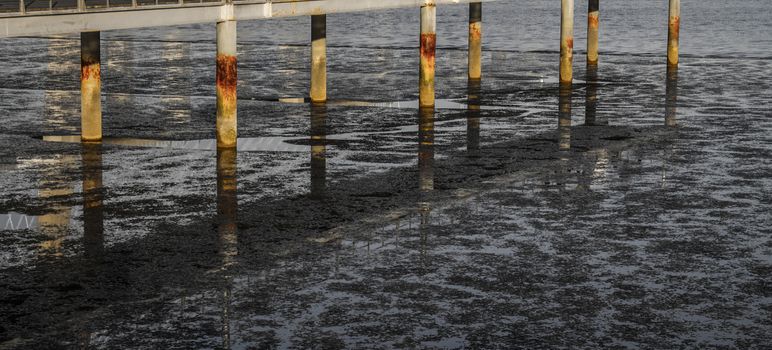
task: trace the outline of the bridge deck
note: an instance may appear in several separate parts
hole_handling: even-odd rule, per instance
[[[79,4],[79,0],[0,0],[0,37],[6,37],[61,34],[89,31],[97,31],[192,24],[197,23],[211,23],[228,19],[242,20],[265,19],[276,17],[304,16],[317,14],[368,11],[394,8],[419,7],[428,0],[282,0],[276,1],[254,0],[234,0],[231,5],[222,0],[84,0]],[[457,4],[482,1],[478,0],[432,0],[437,4]]]

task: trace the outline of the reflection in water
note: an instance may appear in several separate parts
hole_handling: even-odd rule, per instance
[[[470,154],[476,154],[479,149],[480,137],[480,116],[481,94],[481,81],[478,79],[469,79],[468,84],[467,120],[467,152]]]
[[[558,144],[561,151],[569,150],[571,146],[571,100],[572,88],[571,84],[561,84],[559,92],[559,137]]]
[[[668,65],[667,69],[666,84],[666,102],[665,125],[668,126],[676,126],[677,124],[676,118],[677,110],[678,81],[678,67]]]
[[[419,148],[418,156],[419,184],[419,189],[422,198],[419,203],[420,223],[419,230],[421,238],[422,255],[425,255],[426,251],[427,231],[430,221],[431,205],[423,196],[434,189],[434,108],[419,108],[419,128],[418,132]]]
[[[324,197],[326,190],[326,147],[325,143],[326,135],[326,130],[327,108],[325,104],[311,104],[310,125],[311,159],[310,163],[311,169],[311,173],[310,194],[312,198],[320,198]]]
[[[102,176],[102,147],[101,143],[82,143],[82,151],[83,213],[84,237],[84,251],[87,257],[98,257],[102,255],[103,251],[103,199]]]
[[[234,263],[238,253],[237,242],[237,176],[237,151],[233,149],[217,149],[217,229],[220,245],[220,253],[223,259],[222,267],[226,281],[223,291],[222,334],[223,348],[230,349],[230,313],[232,278],[230,268]]]
[[[177,42],[176,34],[173,33],[166,36],[167,41],[163,43],[161,56],[163,61],[165,62],[163,78],[160,83],[162,89],[167,91],[164,95],[160,97],[160,102],[163,110],[169,113],[173,122],[178,123],[186,123],[190,122],[192,109],[190,96],[192,91],[191,77],[193,77],[191,70],[192,65],[189,61],[191,57],[191,43],[187,42]],[[183,84],[185,86],[179,86],[181,94],[169,95],[169,92],[178,90],[175,85]]]
[[[57,256],[62,255],[62,243],[69,229],[70,221],[72,210],[71,206],[63,203],[57,202],[57,198],[64,198],[73,194],[74,190],[71,183],[65,179],[60,178],[63,173],[75,163],[74,157],[70,155],[65,155],[54,160],[56,161],[43,171],[39,185],[38,195],[41,200],[53,202],[50,212],[37,217],[38,229],[49,238],[40,244],[41,253],[45,255],[49,254]]]
[[[602,118],[598,118],[597,114],[598,96],[597,90],[598,90],[598,65],[588,65],[586,69],[586,88],[585,111],[585,125],[591,126],[602,125],[607,125],[608,121]]]

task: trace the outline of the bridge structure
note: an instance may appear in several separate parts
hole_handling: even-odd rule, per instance
[[[482,0],[17,0],[0,0],[0,38],[9,37],[81,33],[81,141],[86,142],[98,142],[102,140],[100,31],[204,23],[216,24],[216,83],[217,107],[216,130],[218,149],[235,148],[237,143],[237,54],[236,49],[237,21],[300,16],[311,16],[311,81],[309,95],[310,103],[321,104],[327,102],[326,71],[326,14],[413,7],[420,8],[419,71],[419,107],[433,109],[435,102],[434,86],[436,39],[436,7],[457,4],[469,4],[468,80],[473,81],[481,79],[482,25]],[[574,0],[561,0],[560,68],[559,73],[561,96],[570,90],[573,79]],[[678,45],[680,18],[680,0],[669,0],[667,59],[669,71],[675,71],[678,64]],[[598,61],[599,0],[588,0],[587,69],[595,71]]]

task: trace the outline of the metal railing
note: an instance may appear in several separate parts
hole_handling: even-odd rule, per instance
[[[171,7],[191,5],[212,4],[224,4],[226,0],[0,0],[0,15],[24,15],[39,14],[43,12],[55,13],[62,12],[85,12],[105,10],[127,10],[139,8],[164,7]],[[260,3],[266,1],[242,0],[234,0],[233,3],[245,2]]]

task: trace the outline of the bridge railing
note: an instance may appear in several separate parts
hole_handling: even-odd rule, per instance
[[[0,0],[0,16],[14,15],[15,16],[29,14],[39,14],[43,12],[57,13],[58,12],[84,12],[97,11],[109,9],[120,10],[128,10],[136,8],[164,7],[185,6],[207,4],[218,4],[225,3],[225,0]],[[269,2],[267,1],[241,0],[234,0],[233,3],[245,2],[256,3]]]

